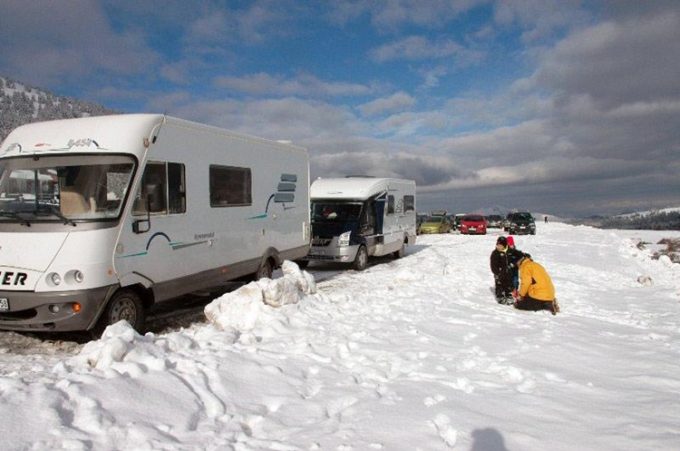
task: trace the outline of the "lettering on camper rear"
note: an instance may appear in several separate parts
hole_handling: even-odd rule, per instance
[[[4,271],[0,271],[0,285],[5,286],[17,286],[19,285],[24,286],[28,275],[22,272]]]

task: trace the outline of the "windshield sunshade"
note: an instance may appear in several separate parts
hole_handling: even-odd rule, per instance
[[[81,155],[77,156],[60,156],[35,158],[16,158],[0,160],[0,221],[32,222],[61,220],[67,222],[74,220],[98,220],[115,218],[119,216],[129,185],[134,166],[133,158],[122,156],[106,156]]]

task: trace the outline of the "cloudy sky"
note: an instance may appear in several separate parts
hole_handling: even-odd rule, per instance
[[[565,215],[588,215],[680,205],[680,1],[461,0],[353,0],[315,1],[265,0],[246,1],[124,0],[0,0],[0,75],[65,95],[96,102],[125,112],[159,112],[268,138],[290,140],[309,149],[313,177],[358,174],[412,178],[418,182],[418,211],[443,208],[456,212],[502,207]]]

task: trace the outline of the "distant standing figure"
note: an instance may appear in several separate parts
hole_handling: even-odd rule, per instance
[[[519,293],[519,299],[513,304],[517,309],[537,311],[542,310],[548,310],[554,315],[559,312],[559,306],[556,301],[554,286],[550,277],[545,269],[539,264],[535,262],[529,257],[525,255],[519,261],[520,284]]]
[[[546,216],[548,215],[544,216],[544,222],[547,223],[548,223],[548,216]]]

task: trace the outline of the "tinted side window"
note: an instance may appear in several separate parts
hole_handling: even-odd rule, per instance
[[[395,211],[395,199],[393,195],[388,195],[388,201],[387,210],[387,214],[393,214]]]
[[[167,169],[168,177],[168,187],[169,209],[171,214],[183,213],[186,212],[186,196],[185,173],[185,168],[184,164],[176,163],[168,163]]]
[[[405,196],[404,197],[404,212],[413,211],[415,210],[415,199],[413,195],[407,195]]]
[[[162,162],[149,162],[146,166],[141,182],[141,186],[133,206],[133,215],[140,215],[146,214],[148,209],[149,213],[163,214],[167,213],[166,193],[166,164]]]
[[[247,206],[252,204],[252,178],[250,168],[242,168],[236,167],[211,165],[209,174],[210,196],[210,203],[211,207],[224,207]]]
[[[173,214],[184,213],[186,210],[185,165],[180,163],[148,162],[143,175],[141,187],[135,199],[133,210],[133,215],[146,215],[148,206],[149,213],[156,214]]]

